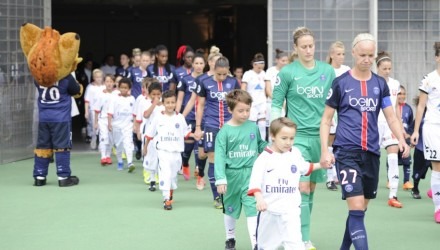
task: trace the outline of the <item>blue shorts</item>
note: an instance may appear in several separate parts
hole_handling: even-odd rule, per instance
[[[69,149],[72,147],[71,134],[71,122],[38,122],[38,135],[36,149]]]
[[[215,128],[205,127],[204,132],[204,136],[203,140],[204,150],[206,152],[214,152],[215,148],[215,142],[216,136],[218,133],[220,129],[219,128]]]
[[[342,188],[342,199],[344,200],[348,197],[352,197],[362,195],[367,199],[372,199],[376,198],[379,176],[380,157],[378,155],[368,152],[359,151],[355,152],[348,151],[336,150],[335,153],[337,175]]]

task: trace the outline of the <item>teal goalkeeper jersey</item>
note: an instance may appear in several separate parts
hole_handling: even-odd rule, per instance
[[[271,114],[271,121],[280,117],[284,100],[286,100],[286,116],[297,124],[297,136],[319,136],[319,132],[320,124],[325,105],[326,98],[329,90],[335,77],[334,69],[327,63],[319,61],[315,61],[315,67],[312,69],[306,69],[299,61],[295,61],[282,68],[277,77],[273,94]]]
[[[247,121],[239,126],[233,126],[227,123],[221,128],[216,137],[215,144],[215,169],[214,167],[216,181],[216,185],[222,184],[226,184],[226,170],[231,169],[252,168],[254,163],[258,156],[264,149],[267,144],[267,142],[261,139],[259,130],[256,124],[250,121]]]

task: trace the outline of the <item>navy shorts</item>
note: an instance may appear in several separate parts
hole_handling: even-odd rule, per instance
[[[360,151],[356,152],[336,150],[335,154],[337,175],[342,188],[342,199],[362,195],[367,199],[372,199],[376,198],[379,176],[380,157],[374,153]]]
[[[38,122],[38,135],[36,149],[69,149],[72,147],[71,128],[71,122]]]
[[[218,133],[220,129],[218,128],[213,128],[205,127],[204,134],[203,142],[205,152],[214,152],[215,148],[215,142],[216,136]]]

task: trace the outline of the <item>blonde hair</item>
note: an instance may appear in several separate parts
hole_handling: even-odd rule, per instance
[[[326,60],[327,63],[330,64],[332,63],[332,59],[330,55],[331,55],[333,51],[337,48],[343,49],[345,52],[345,47],[342,41],[336,41],[334,42],[330,45],[328,54]]]
[[[103,71],[99,69],[95,69],[92,71],[92,75],[94,76],[98,74],[101,74],[103,77]]]
[[[359,33],[354,39],[352,43],[352,48],[354,48],[359,42],[364,41],[371,41],[375,43],[376,45],[376,41],[372,34],[368,33]]]
[[[214,45],[215,46],[211,46],[210,51],[208,57],[208,61],[210,61],[215,57],[220,57],[223,55],[220,53],[220,49]]]

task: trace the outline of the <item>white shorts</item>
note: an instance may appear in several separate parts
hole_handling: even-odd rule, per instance
[[[154,139],[151,141],[150,141],[147,147],[147,153],[144,158],[143,161],[143,166],[145,170],[153,171],[157,171],[158,167],[158,155],[157,151],[156,146],[157,141]]]
[[[423,128],[423,138],[424,152],[424,156],[426,160],[435,161],[440,161],[440,134],[439,132],[440,128],[440,124],[436,124],[424,123]]]
[[[393,145],[398,145],[398,141],[396,137],[392,134],[391,130],[389,127],[387,122],[385,121],[380,121],[378,122],[379,138],[379,144],[381,148],[386,148]]]
[[[124,128],[117,128],[113,127],[113,136],[114,144],[116,148],[117,151],[121,151],[125,150],[125,152],[132,152],[134,149],[132,130],[132,127]]]
[[[170,152],[162,150],[158,150],[157,152],[159,160],[158,174],[159,176],[159,189],[163,191],[172,190],[177,189],[177,174],[181,167],[182,163],[181,152]]]
[[[107,118],[100,118],[98,119],[99,133],[99,144],[108,145],[113,146],[112,133],[109,132],[108,127],[108,122]]]
[[[285,250],[304,250],[304,244],[302,240],[301,228],[300,211],[294,212],[290,212],[286,214],[275,214],[268,211],[264,212],[260,212],[258,216],[257,237],[257,243],[258,249],[262,249],[266,250],[273,249],[277,249],[282,246],[283,246]]]
[[[252,121],[257,121],[261,119],[266,119],[266,103],[260,103],[256,104],[252,103],[249,120]]]

